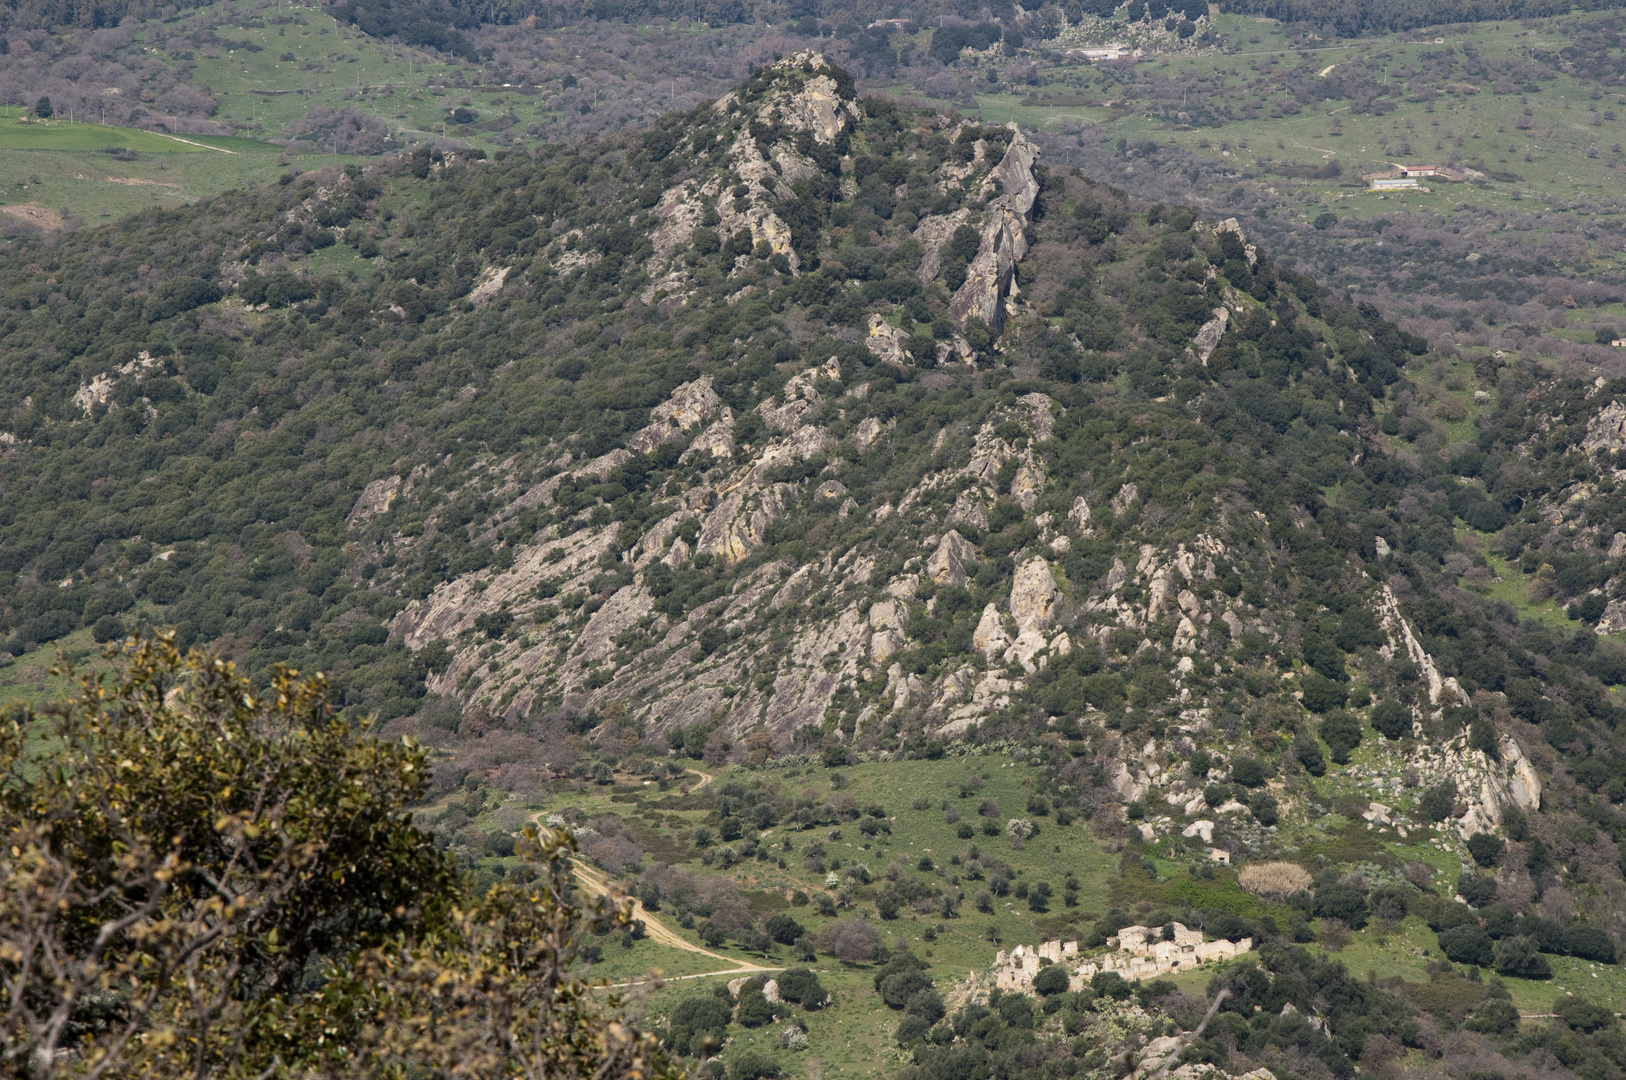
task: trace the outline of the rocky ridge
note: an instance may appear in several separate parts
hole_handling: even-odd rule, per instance
[[[1401,571],[1409,538],[1391,524],[1328,505],[1312,482],[1266,491],[1239,477],[1215,481],[1231,448],[1201,440],[1246,418],[1285,438],[1314,428],[1323,477],[1410,455],[1373,430],[1370,392],[1332,343],[1373,347],[1377,334],[1328,330],[1335,316],[1310,281],[1279,276],[1234,220],[1211,225],[1180,214],[1134,272],[1136,289],[1162,284],[1182,292],[1183,332],[1160,362],[1167,393],[1112,418],[1087,410],[1122,387],[1074,391],[1056,355],[1081,353],[1089,298],[1064,310],[1041,277],[1018,289],[1019,259],[1050,267],[1112,194],[1077,177],[1051,178],[1023,134],[941,117],[913,121],[931,154],[888,161],[869,153],[878,127],[816,55],[803,54],[706,111],[696,170],[663,187],[651,213],[647,301],[662,317],[724,320],[745,309],[775,312],[790,284],[848,271],[752,356],[754,332],[739,329],[733,358],[681,380],[606,450],[561,437],[535,452],[545,478],[526,478],[527,462],[493,462],[481,485],[493,511],[476,540],[501,545],[491,564],[443,582],[393,616],[390,633],[416,652],[445,646],[427,689],[498,725],[521,729],[551,717],[616,718],[652,741],[703,728],[722,748],[851,749],[972,742],[1020,716],[1057,745],[1091,746],[1093,766],[1070,789],[1119,808],[1131,836],[1218,863],[1271,843],[1272,828],[1256,797],[1226,787],[1238,763],[1259,755],[1275,770],[1258,796],[1303,811],[1289,739],[1310,737],[1365,684],[1404,704],[1412,738],[1385,751],[1361,816],[1372,829],[1418,830],[1410,788],[1450,780],[1460,797],[1445,843],[1500,827],[1507,807],[1540,807],[1548,764],[1526,730],[1505,733],[1495,749],[1469,748],[1461,714],[1505,709],[1508,696],[1461,677],[1462,659],[1439,656],[1439,626],[1418,627],[1415,573]],[[839,243],[863,207],[806,217],[808,192],[897,195],[931,184],[923,216],[894,225],[887,258],[908,280],[881,279],[863,251]],[[357,532],[417,496],[405,468],[370,484],[349,515]],[[917,423],[876,401],[953,392],[965,402]],[[1069,286],[1087,297],[1117,269],[1118,253],[1099,253]],[[1612,455],[1619,411],[1597,410],[1585,451]],[[1319,660],[1311,651],[1360,614],[1371,628]],[[1271,350],[1301,362],[1269,390]],[[1182,453],[1187,487],[1171,486],[1157,471]],[[1033,219],[1042,186],[1056,182],[1058,210]],[[1302,551],[1317,551],[1316,586],[1303,585]],[[845,303],[851,315],[836,329],[813,327]],[[1588,496],[1577,490],[1562,504],[1573,521]],[[1186,768],[1202,747],[1207,767]]]

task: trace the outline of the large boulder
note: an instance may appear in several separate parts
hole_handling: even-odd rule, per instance
[[[1060,594],[1049,563],[1041,557],[1034,557],[1023,563],[1015,574],[1010,599],[1010,611],[1019,631],[1042,631],[1050,626]]]

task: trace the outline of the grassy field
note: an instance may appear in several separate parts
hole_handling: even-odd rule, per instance
[[[1060,828],[1043,818],[1040,836],[1017,851],[1002,837],[961,840],[945,818],[945,801],[976,824],[978,803],[990,797],[1011,815],[1023,813],[1034,770],[995,755],[958,759],[860,764],[844,769],[844,792],[863,805],[879,801],[894,818],[892,835],[865,839],[854,826],[799,832],[780,826],[765,831],[758,843],[774,854],[773,862],[741,862],[729,870],[685,864],[695,874],[726,873],[736,881],[755,912],[786,910],[814,935],[831,922],[812,906],[791,904],[795,891],[822,892],[825,875],[806,872],[799,851],[816,839],[845,867],[859,861],[878,875],[893,859],[915,867],[924,855],[953,877],[953,861],[976,847],[1010,863],[1017,881],[1049,880],[1058,895],[1050,912],[1038,916],[1010,897],[989,915],[976,912],[968,899],[957,918],[947,920],[906,912],[895,921],[875,920],[890,947],[909,947],[932,964],[932,973],[945,990],[990,966],[998,949],[1058,937],[1075,938],[1106,909],[1116,857],[1107,854],[1082,823]],[[738,1037],[729,1052],[752,1047],[777,1054],[794,1073],[804,1071],[815,1058],[826,1075],[883,1075],[900,1062],[891,1037],[899,1018],[876,998],[867,965],[845,965],[823,955],[812,965],[835,998],[832,1008],[805,1015],[814,1049],[800,1055],[771,1045],[778,1029],[729,1030]],[[709,801],[629,783],[581,788],[558,782],[551,789],[501,805],[523,805],[527,813],[575,813],[588,820],[610,814],[625,818],[648,843],[681,845],[683,835],[710,815]],[[593,973],[615,984],[647,979],[656,974],[670,981],[646,988],[649,1013],[657,1018],[686,995],[709,992],[716,979],[679,977],[725,966],[709,958],[640,941],[625,949],[614,935],[603,942],[603,958]],[[786,794],[830,792],[832,773],[821,768],[758,771],[719,767],[714,785],[735,781],[777,784]],[[780,967],[794,962],[784,949],[771,957],[750,954],[731,942],[713,951],[744,961]],[[1080,880],[1081,905],[1066,909],[1059,896],[1068,871]],[[874,916],[874,885],[856,889],[856,910]],[[974,774],[983,779],[982,790],[960,799],[959,781]],[[665,926],[698,945],[698,935],[667,916]],[[650,860],[669,854],[665,846],[651,852]],[[513,860],[487,859],[481,866],[502,865]],[[479,823],[494,820],[490,810]]]
[[[65,659],[72,661],[79,671],[86,672],[100,668],[103,664],[99,657],[102,647],[92,642],[90,629],[76,631],[45,648],[37,649],[0,666],[0,708],[20,704],[38,705],[70,695],[76,689],[73,681],[61,674],[53,674],[52,670]]]
[[[540,116],[531,99],[498,86],[456,91],[435,85],[457,75],[458,68],[432,62],[427,55],[377,42],[314,8],[294,7],[283,25],[268,25],[258,4],[245,0],[223,0],[175,21],[172,33],[205,18],[228,17],[214,36],[250,48],[208,47],[190,55],[195,85],[206,87],[221,105],[214,119],[238,125],[240,136],[173,136],[58,117],[46,122],[19,123],[20,107],[0,110],[0,212],[50,229],[71,215],[93,222],[152,206],[177,206],[226,190],[270,181],[290,167],[306,170],[329,164],[374,161],[308,147],[292,149],[266,141],[281,136],[289,123],[318,107],[353,108],[382,118],[402,144],[422,138],[445,136],[478,145],[490,139],[478,124],[517,108],[518,122]],[[472,106],[481,119],[472,125],[444,124],[451,108]],[[183,58],[152,47],[155,58],[179,64]],[[136,152],[133,161],[112,156],[115,147]],[[139,35],[132,48],[148,48]]]
[[[906,947],[928,961],[940,988],[948,993],[989,968],[998,948],[1083,937],[1092,921],[1115,905],[1140,918],[1161,918],[1160,911],[1212,907],[1255,918],[1269,914],[1285,926],[1291,909],[1264,903],[1241,890],[1231,868],[1193,873],[1202,856],[1180,847],[1180,815],[1153,843],[1129,850],[1152,857],[1158,874],[1118,873],[1119,859],[1082,822],[1061,828],[1044,818],[1039,838],[1014,851],[1004,837],[961,839],[946,819],[945,803],[976,824],[979,801],[991,797],[1004,815],[1022,813],[1035,776],[1031,766],[998,752],[965,758],[867,763],[833,771],[815,767],[769,769],[699,766],[716,776],[709,790],[694,790],[695,773],[668,790],[626,777],[612,784],[551,783],[546,789],[491,803],[474,822],[481,830],[524,815],[558,814],[586,822],[612,815],[625,821],[648,853],[645,862],[670,861],[699,876],[723,874],[734,880],[757,917],[785,910],[815,935],[833,920],[794,900],[797,890],[815,895],[825,888],[824,874],[806,872],[799,853],[815,839],[845,867],[861,861],[878,876],[893,861],[916,870],[924,856],[951,881],[974,846],[1011,864],[1015,882],[1049,881],[1056,890],[1069,872],[1079,880],[1079,906],[1036,914],[1011,896],[982,915],[968,901],[952,920],[906,911],[893,922],[877,917],[874,884],[853,890],[853,908],[836,915],[872,918],[891,948]],[[1375,880],[1396,875],[1407,861],[1422,860],[1435,869],[1437,888],[1448,890],[1467,857],[1453,829],[1420,827],[1403,836],[1324,809],[1376,797],[1404,810],[1412,796],[1375,789],[1376,777],[1399,774],[1405,763],[1402,749],[1369,733],[1347,766],[1334,766],[1316,784],[1316,801],[1284,798],[1282,824],[1256,857],[1282,856],[1360,870]],[[774,1055],[789,1075],[884,1076],[903,1060],[891,1037],[900,1017],[881,1002],[872,987],[873,966],[844,964],[821,953],[812,966],[835,997],[831,1008],[805,1015],[812,1048],[799,1054],[777,1046],[777,1025],[751,1030],[731,1026],[725,1058],[748,1048]],[[700,865],[688,838],[713,815],[712,800],[724,784],[777,785],[782,794],[825,798],[836,783],[860,805],[881,802],[891,819],[892,833],[866,839],[851,825],[800,832],[778,824],[757,837],[768,859]],[[628,989],[651,1019],[658,1020],[678,1002],[738,975],[705,974],[747,963],[776,967],[797,963],[786,949],[753,954],[732,941],[715,949],[727,962],[639,939],[628,947],[615,934],[603,939],[595,976]],[[1426,1007],[1437,1006],[1440,994],[1481,994],[1482,986],[1451,977],[1444,989],[1431,990],[1441,960],[1434,934],[1415,915],[1397,923],[1374,922],[1330,955],[1359,975],[1388,980]],[[1549,1014],[1558,996],[1574,992],[1601,1000],[1626,1000],[1626,970],[1549,956],[1555,975],[1546,982],[1507,981],[1515,1002],[1528,1017]],[[1173,976],[1184,989],[1202,995],[1219,968],[1212,966]],[[698,944],[699,936],[665,911],[654,916],[686,940]],[[476,862],[480,872],[513,872],[516,860],[490,857]],[[982,779],[984,788],[963,798],[958,793],[969,775]],[[446,804],[425,808],[422,819],[433,821]]]
[[[1356,67],[1381,84],[1419,88],[1419,69],[1440,51],[1473,48],[1490,68],[1515,64],[1531,50],[1561,50],[1584,16],[1546,20],[1534,31],[1517,22],[1489,22],[1456,27],[1440,42],[1432,30],[1296,49],[1278,23],[1222,14],[1217,19],[1218,32],[1240,48],[1232,55],[1215,50],[1149,56],[1136,68],[1159,77],[1201,79],[1211,95],[1260,110],[1260,116],[1200,127],[1155,115],[1148,100],[1081,64],[1050,68],[1031,94],[1002,93],[977,96],[983,119],[1052,129],[1079,122],[1101,125],[1132,146],[1148,140],[1176,144],[1212,161],[1239,179],[1266,183],[1286,211],[1308,219],[1329,208],[1340,216],[1376,217],[1402,205],[1427,206],[1449,216],[1462,206],[1532,209],[1530,200],[1561,205],[1578,197],[1615,195],[1623,162],[1613,110],[1626,104],[1618,91],[1602,94],[1596,84],[1570,73],[1540,84],[1538,91],[1494,92],[1493,87],[1455,80],[1427,86],[1434,93],[1388,94],[1393,112],[1355,112],[1349,99],[1332,98],[1289,116],[1278,111],[1289,96],[1280,84],[1306,66],[1324,77]],[[1506,177],[1488,184],[1427,183],[1428,193],[1372,193],[1359,177],[1393,162],[1430,163],[1454,156]],[[1289,165],[1319,167],[1332,159],[1340,162],[1342,176],[1321,181],[1272,176],[1273,169]],[[1118,99],[1116,106],[1031,104],[1044,98]]]
[[[316,154],[288,154],[281,146],[243,137],[169,136],[126,128],[56,121],[22,124],[11,118],[0,118],[0,212],[52,229],[69,214],[94,222],[153,206],[178,206],[227,190],[272,181],[290,164],[303,169],[355,158]],[[114,148],[135,152],[135,158],[113,155]]]

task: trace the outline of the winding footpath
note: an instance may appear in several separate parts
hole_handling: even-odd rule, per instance
[[[749,975],[782,970],[784,968],[759,965],[717,953],[690,942],[645,909],[641,902],[632,897],[632,917],[644,922],[647,939],[658,945],[695,953],[716,959],[731,966],[701,973],[654,980],[650,979],[611,984],[616,987],[634,986],[653,981],[677,981],[723,975]],[[572,860],[574,874],[579,885],[589,896],[610,896],[611,890],[607,876],[578,856]],[[688,769],[702,779],[691,791],[702,790],[713,782],[716,777],[696,769]],[[532,819],[541,825],[543,814],[539,812]]]

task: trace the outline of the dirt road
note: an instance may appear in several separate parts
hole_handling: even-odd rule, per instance
[[[714,952],[688,941],[650,913],[636,898],[632,898],[633,917],[644,922],[647,939],[659,945],[703,955],[723,962],[727,967],[697,974],[674,977],[664,981],[674,981],[720,975],[746,975],[783,970],[779,967],[762,966]],[[573,871],[582,890],[592,896],[609,895],[610,890],[606,876],[580,857],[573,860]],[[688,769],[701,780],[691,791],[699,791],[710,785],[715,779],[714,775],[695,769]],[[533,818],[540,826],[544,815],[539,811]],[[626,983],[619,986],[636,985],[635,983]]]
[[[778,967],[767,967],[719,954],[689,942],[652,915],[634,897],[633,902],[633,917],[644,922],[648,939],[657,944],[714,958],[731,966],[721,969],[667,980],[699,978],[715,975],[746,975],[783,970]],[[573,861],[574,873],[582,889],[589,894],[597,896],[608,895],[610,891],[604,874],[580,859]]]

